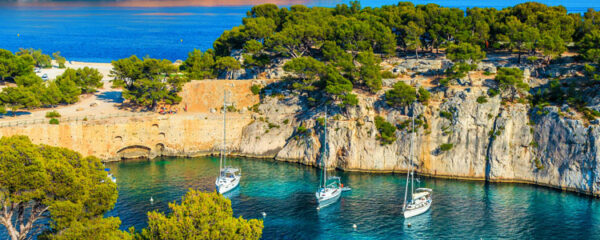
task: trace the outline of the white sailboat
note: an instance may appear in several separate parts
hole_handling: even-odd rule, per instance
[[[413,149],[414,141],[414,136],[416,133],[415,128],[414,117],[414,113],[413,111],[412,122],[412,131],[410,147],[410,156],[409,169],[407,173],[406,185],[405,192],[403,208],[403,214],[405,218],[408,218],[419,215],[429,210],[431,206],[432,202],[431,193],[432,195],[432,189],[426,188],[420,188],[414,189],[414,180],[413,163],[414,153]],[[409,188],[409,182],[410,184],[410,188],[411,196],[410,200],[407,200]]]
[[[241,169],[232,167],[227,165],[226,158],[226,123],[227,101],[227,91],[224,91],[223,116],[223,144],[221,150],[220,159],[219,174],[215,182],[217,193],[223,194],[230,191],[238,186],[241,178]]]
[[[319,187],[315,194],[317,201],[318,205],[317,209],[319,209],[330,205],[336,202],[340,199],[343,188],[340,177],[334,176],[327,178],[327,166],[326,161],[328,156],[327,141],[327,114],[326,114],[324,123],[324,141],[322,153],[321,155],[322,171],[321,179]]]

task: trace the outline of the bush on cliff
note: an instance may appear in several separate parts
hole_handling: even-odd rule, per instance
[[[395,132],[397,128],[392,124],[386,121],[383,117],[379,116],[375,116],[375,123],[376,127],[379,132],[379,134],[377,138],[379,139],[382,145],[392,144],[392,143],[396,141],[396,137]]]

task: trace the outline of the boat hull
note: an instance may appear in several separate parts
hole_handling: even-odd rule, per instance
[[[403,216],[404,214],[404,218],[408,218],[416,216],[422,214],[426,212],[430,209],[431,205],[431,201],[429,201],[423,206],[422,207],[408,210],[408,209],[404,211]]]
[[[318,192],[317,194],[316,192],[316,197],[319,209],[325,207],[326,207],[336,202],[340,199],[341,195],[341,188],[340,190],[335,193],[337,194],[333,194],[326,197],[320,197]]]
[[[232,190],[239,186],[239,184],[241,176],[240,177],[236,177],[231,179],[222,180],[218,178],[216,181],[216,189],[218,193],[223,194]]]

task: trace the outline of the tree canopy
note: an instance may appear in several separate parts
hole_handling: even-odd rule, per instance
[[[112,62],[113,68],[111,72],[113,87],[123,87],[123,97],[138,106],[155,109],[159,102],[164,102],[168,104],[174,104],[181,101],[181,97],[176,94],[180,91],[181,85],[186,81],[182,77],[176,74],[178,68],[168,60],[164,59],[162,60],[149,58],[139,59],[134,55],[129,58],[122,59]]]
[[[237,218],[233,217],[233,213],[230,200],[215,192],[210,193],[206,193],[194,190],[190,190],[183,198],[180,204],[173,203],[169,203],[169,208],[171,211],[168,215],[155,211],[148,213],[148,227],[142,230],[137,239],[242,239],[260,239],[262,234],[263,222],[255,219],[247,220],[241,217]]]
[[[116,184],[109,180],[99,159],[92,157],[82,157],[79,153],[63,148],[33,144],[26,136],[0,137],[0,168],[0,201],[3,207],[0,213],[0,223],[6,228],[10,238],[14,240],[28,239],[40,233],[44,236],[39,239],[71,239],[63,236],[83,236],[73,234],[83,228],[89,229],[118,222],[118,218],[102,218],[105,212],[112,209],[117,199]],[[123,233],[116,226],[102,230],[121,237]],[[95,236],[98,231],[89,232],[88,237]],[[44,219],[49,219],[49,225],[44,224]]]

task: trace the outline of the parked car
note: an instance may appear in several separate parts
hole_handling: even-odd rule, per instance
[[[41,79],[45,81],[49,80],[48,75],[47,74],[43,74],[41,78],[43,78]]]
[[[41,73],[41,68],[36,67],[35,69],[34,67],[34,72],[37,73]]]

